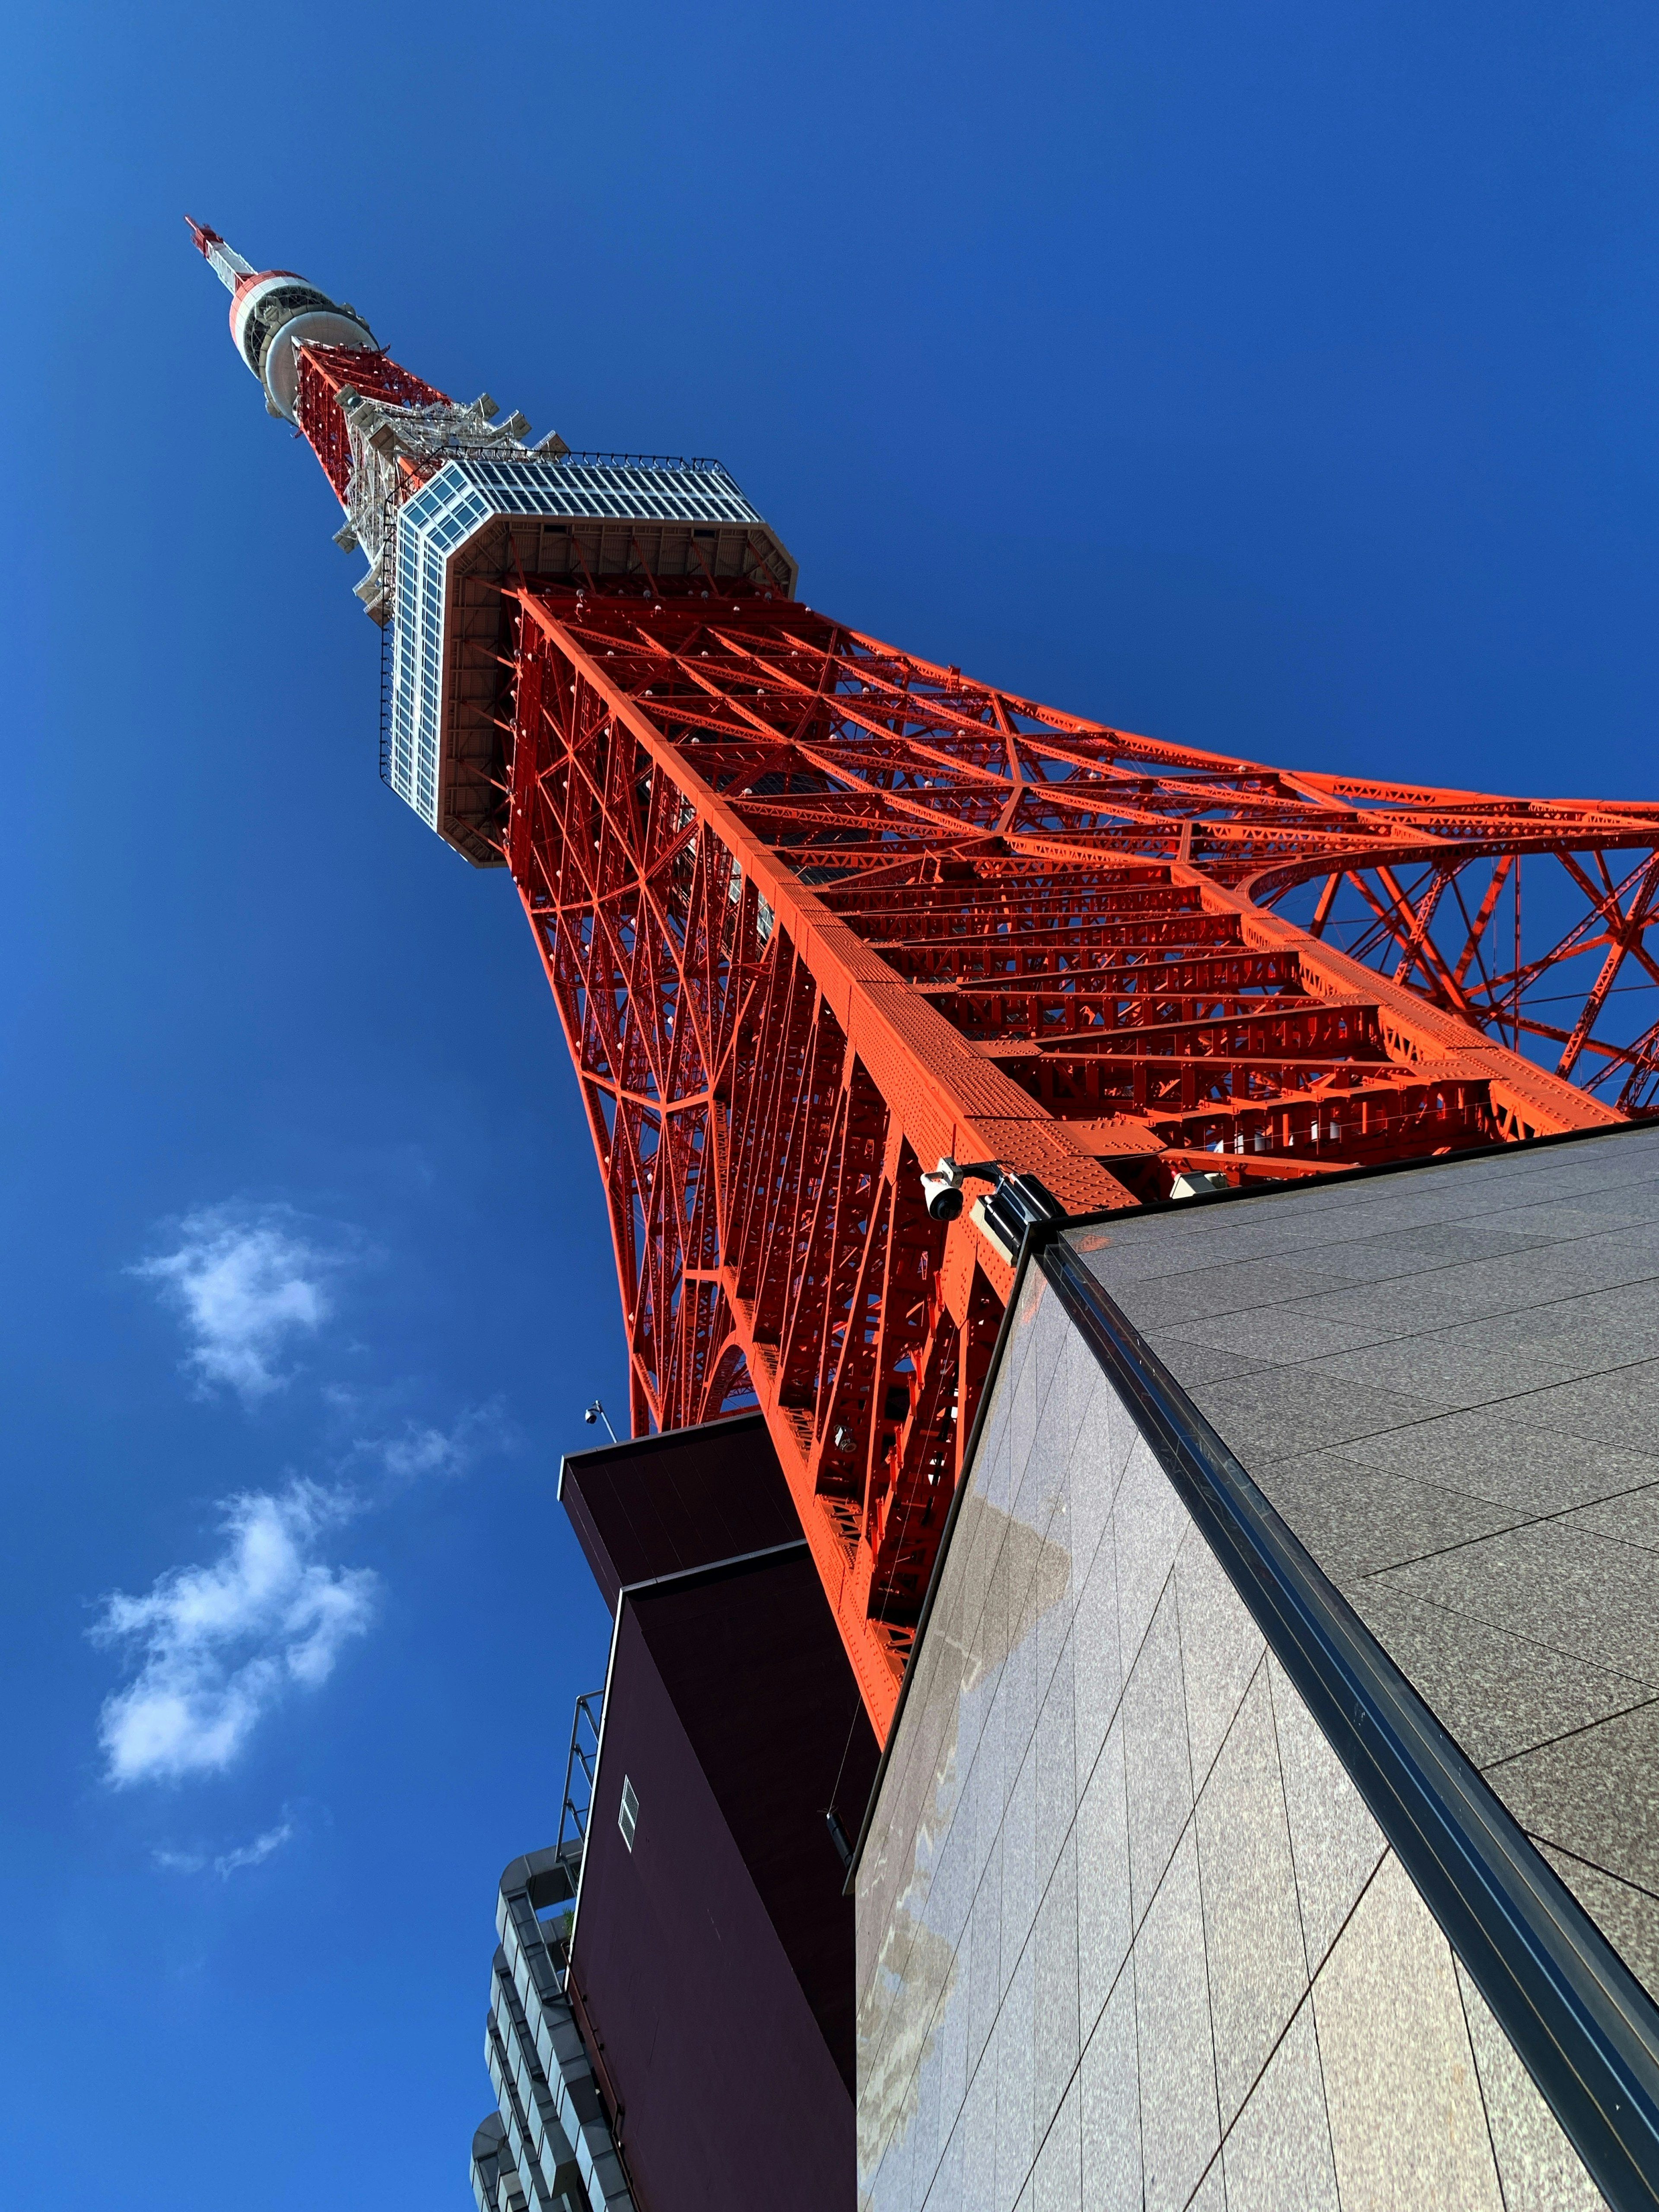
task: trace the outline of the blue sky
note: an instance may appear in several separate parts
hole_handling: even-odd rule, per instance
[[[599,1185],[553,1011],[507,884],[459,863],[377,781],[377,653],[319,471],[262,409],[180,213],[357,302],[404,362],[464,398],[484,389],[575,444],[719,454],[792,547],[807,601],[945,661],[1125,726],[1285,763],[1504,788],[1654,797],[1659,19],[1645,6],[1320,5],[532,9],[112,9],[70,3],[9,17],[0,69],[6,404],[9,854],[1,878],[5,1597],[0,1611],[0,2198],[161,2207],[353,2207],[460,2208],[469,2133],[490,2101],[480,2051],[495,1874],[553,1832],[573,1698],[602,1673],[605,1621],[552,1494],[587,1398],[626,1398]]]

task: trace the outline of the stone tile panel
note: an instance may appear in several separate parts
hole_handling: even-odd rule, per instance
[[[1469,1975],[1459,1961],[1457,1974],[1507,2212],[1607,2212],[1605,2202]]]
[[[1229,2127],[1309,1986],[1309,1979],[1265,1658],[1219,1753],[1197,1806],[1199,1861],[1221,2125]]]
[[[1186,1725],[1186,1706],[1174,1582],[1170,1577],[1127,1685],[1123,1705],[1131,1883],[1136,1926],[1144,1918],[1190,1814],[1193,1799]]]
[[[1301,1698],[1275,1658],[1268,1659],[1268,1677],[1309,1973],[1316,1973],[1372,1875],[1385,1847],[1382,1832]]]
[[[1219,2144],[1219,2130],[1196,1848],[1189,1826],[1147,1915],[1135,1947],[1135,1998],[1146,2212],[1176,2212],[1186,2205]]]
[[[1228,2212],[1340,2212],[1325,2106],[1324,2088],[1311,2000],[1304,1998],[1224,2140],[1223,2152]]]
[[[1659,1896],[1659,1701],[1616,1717],[1492,1768],[1487,1777],[1522,1828],[1650,1894]]]
[[[1425,1602],[1385,1583],[1361,1583],[1348,1593],[1358,1613],[1473,1763],[1482,1769],[1645,1701],[1652,1694],[1647,1683],[1595,1666],[1443,1605]]]
[[[1434,2206],[1464,2212],[1504,2212],[1450,1948],[1396,1858],[1387,1854],[1314,1982],[1314,2004],[1339,2193],[1344,2205],[1389,2212]]]

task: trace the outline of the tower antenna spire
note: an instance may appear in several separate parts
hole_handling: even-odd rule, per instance
[[[234,294],[242,278],[258,274],[252,264],[245,259],[216,232],[198,223],[186,213],[185,218],[198,248],[228,291]]]

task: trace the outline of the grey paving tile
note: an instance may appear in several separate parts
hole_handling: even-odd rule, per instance
[[[1412,1334],[1432,1327],[1461,1325],[1483,1317],[1519,1311],[1623,1285],[1643,1283],[1659,1272],[1659,1229],[1636,1232],[1605,1233],[1564,1243],[1538,1243],[1523,1253],[1452,1265],[1423,1273],[1354,1285],[1322,1299],[1334,1321],[1372,1321],[1382,1333]]]
[[[1538,1848],[1638,1979],[1659,2002],[1659,1899],[1540,1839]]]
[[[964,1947],[968,1954],[968,2029],[967,2066],[970,2081],[975,2079],[1001,2001],[1000,1947],[1000,1897],[1001,1845],[1000,1834],[994,1842],[969,1915]]]
[[[1311,2000],[1304,1999],[1222,2145],[1229,2212],[1340,2212]]]
[[[1268,1368],[1273,1364],[1266,1359],[1224,1350],[1187,1335],[1160,1329],[1146,1335],[1162,1362],[1182,1388],[1189,1390],[1200,1385],[1237,1378]]]
[[[951,2130],[923,2200],[924,2212],[957,2212],[963,2203],[963,2130],[959,2120]]]
[[[1269,1680],[1309,1970],[1316,1972],[1385,1848],[1382,1832],[1320,1729],[1275,1658],[1269,1660]]]
[[[1314,2004],[1339,2193],[1344,2205],[1458,2207],[1460,2212],[1504,2212],[1450,1948],[1395,1857],[1385,1857],[1314,1983]]]
[[[1457,1972],[1504,2198],[1505,2212],[1606,2212],[1606,2203],[1502,2029],[1460,1961]]]
[[[1063,1464],[1069,1459],[1100,1378],[1099,1364],[1092,1348],[1078,1332],[1075,1324],[1060,1307],[1066,1334],[1057,1358],[1043,1412],[1042,1428],[1049,1446]]]
[[[1076,2212],[1081,2198],[1080,2123],[1080,2087],[1074,2078],[1039,2148],[1030,2191],[1030,2212]]]
[[[1038,1430],[1017,1481],[1009,1517],[1030,1541],[1019,1545],[1015,1530],[1011,1530],[1011,1546],[1035,1567],[1036,1559],[1050,1548],[1047,1540],[1063,1490],[1067,1452],[1056,1453],[1046,1422]],[[1048,1593],[1048,1601],[1057,1594],[1051,1580]]]
[[[1527,1289],[1528,1266],[1548,1253],[1544,1252],[1464,1266],[1350,1283],[1320,1295],[1316,1307],[1333,1322],[1348,1330],[1352,1346],[1415,1335],[1439,1327],[1460,1327],[1486,1314],[1504,1313],[1518,1304],[1531,1303]]]
[[[1345,1589],[1377,1571],[1513,1527],[1520,1516],[1476,1498],[1362,1463],[1337,1451],[1328,1450],[1257,1465],[1252,1471],[1261,1488],[1327,1575]]]
[[[1309,1985],[1300,1917],[1265,1662],[1260,1666],[1197,1802],[1196,1823],[1220,2115],[1223,2130],[1229,2126]]]
[[[939,2137],[940,2117],[940,2069],[939,2054],[932,2033],[923,2048],[916,2075],[916,2109],[910,2125],[911,2146],[907,2204],[913,2207],[925,2197],[941,2148]]]
[[[1471,1328],[1390,1340],[1321,1360],[1316,1366],[1296,1370],[1297,1377],[1316,1374],[1330,1383],[1396,1395],[1416,1404],[1419,1416],[1427,1412],[1468,1408],[1510,1397],[1522,1377],[1540,1386],[1566,1382],[1583,1370],[1568,1352],[1521,1336],[1510,1316]]]
[[[1442,1218],[1395,1230],[1377,1230],[1368,1233],[1363,1240],[1367,1246],[1407,1258],[1425,1269],[1492,1259],[1527,1251],[1548,1240],[1544,1235],[1493,1225],[1489,1220]]]
[[[1659,1459],[1572,1437],[1541,1423],[1531,1415],[1532,1399],[1522,1397],[1510,1405],[1486,1405],[1478,1411],[1449,1413],[1407,1427],[1352,1442],[1343,1447],[1344,1457],[1492,1502],[1524,1518],[1557,1513],[1659,1479]]]
[[[1033,1939],[1035,2049],[1033,2122],[1039,2139],[1048,2128],[1076,2068],[1079,2054],[1079,1958],[1076,1838],[1068,1836],[1040,1905]]]
[[[1572,1362],[1580,1376],[1598,1374],[1650,1358],[1659,1340],[1659,1283],[1648,1280],[1559,1300],[1525,1317],[1538,1331],[1537,1341]]]
[[[943,2138],[957,2130],[968,2083],[968,1996],[963,1960],[959,1953],[953,1960],[952,1974],[941,2004],[935,2029],[936,2047],[939,2066],[939,2133]]]
[[[1423,1420],[1429,1414],[1448,1409],[1444,1404],[1378,1388],[1322,1366],[1303,1366],[1291,1370],[1264,1370],[1224,1383],[1200,1386],[1188,1394],[1247,1468]]]
[[[1126,1686],[1122,1708],[1132,1890],[1137,1926],[1146,1914],[1189,1815],[1193,1801],[1176,1604],[1172,1579],[1167,1585]]]
[[[1073,1709],[1073,1655],[1068,1643],[1049,1685],[1037,1718],[1036,1782],[1036,1877],[1039,1891],[1047,1886],[1064,1838],[1071,1830],[1077,1799]]]
[[[1444,1553],[1387,1571],[1380,1579],[1387,1586],[1471,1615],[1589,1662],[1659,1686],[1659,1565],[1651,1555],[1589,1533],[1544,1523],[1522,1527]]]
[[[1254,1368],[1264,1365],[1287,1365],[1370,1345],[1378,1340],[1380,1332],[1365,1318],[1336,1318],[1315,1304],[1265,1304],[1238,1312],[1188,1319],[1181,1324],[1181,1340],[1188,1345],[1210,1346]],[[1162,1357],[1164,1353],[1165,1339],[1160,1331],[1154,1336]],[[1199,1378],[1207,1382],[1217,1378],[1206,1374]]]
[[[1169,1277],[1144,1279],[1125,1286],[1122,1302],[1139,1328],[1180,1331],[1188,1322],[1241,1313],[1305,1299],[1318,1291],[1334,1290],[1349,1280],[1315,1244],[1305,1251],[1227,1264],[1224,1259]]]
[[[1086,2047],[1079,2070],[1082,2212],[1141,2212],[1144,2202],[1140,2123],[1140,2086],[1137,2045],[1133,1965],[1129,1961],[1118,1978]]]
[[[1188,2201],[1188,2212],[1227,2212],[1227,2199],[1224,2172],[1220,2159],[1216,2158]]]
[[[1482,1769],[1645,1701],[1651,1693],[1649,1686],[1630,1676],[1613,1673],[1440,1605],[1430,1604],[1381,1583],[1365,1582],[1348,1592],[1355,1609],[1471,1761]]]
[[[1030,1328],[1029,1350],[1021,1368],[1013,1404],[1014,1454],[1017,1466],[1043,1414],[1054,1376],[1068,1343],[1075,1340],[1071,1320],[1046,1280],[1034,1271],[1023,1294],[1026,1301],[1036,1300]]]
[[[1178,1547],[1189,1525],[1189,1516],[1149,1447],[1143,1441],[1132,1453],[1115,1504],[1113,1517],[1119,1609],[1119,1644],[1125,1668],[1133,1664],[1172,1568]]]
[[[1016,1643],[1001,1674],[997,1700],[1002,1710],[1002,1736],[1003,1772],[1006,1784],[1012,1789],[1012,1778],[1027,1758],[1035,1737],[1036,1714],[1036,1654],[1033,1639]]]
[[[1080,2029],[1086,2039],[1119,1977],[1129,1948],[1132,1929],[1127,1799],[1121,1726],[1108,1735],[1079,1808],[1074,1830],[1077,1857]]]
[[[994,1851],[1000,1851],[1003,1808],[1006,1799],[1003,1785],[1001,1703],[995,1699],[980,1723],[971,1765],[965,1779],[955,1832],[969,1844],[971,1882],[976,1893],[988,1873]]]
[[[1659,1701],[1622,1714],[1488,1770],[1487,1779],[1526,1831],[1652,1894],[1659,1896]]]
[[[1006,2212],[996,2198],[997,2083],[994,2066],[981,2066],[972,2077],[963,2112],[963,2147],[961,2172],[962,2202],[965,2212]]]
[[[1175,1568],[1193,1777],[1195,1789],[1201,1786],[1266,1648],[1260,1631],[1196,1525],[1189,1527],[1178,1551]]]
[[[1075,1575],[1080,1583],[1091,1570],[1097,1547],[1109,1521],[1119,1484],[1139,1431],[1105,1375],[1098,1373],[1085,1407],[1069,1464],[1068,1487],[1071,1539]]]
[[[1610,1498],[1565,1516],[1563,1526],[1571,1528],[1583,1528],[1650,1552],[1659,1552],[1659,1480],[1643,1488]]]
[[[1115,1538],[1109,1527],[1097,1548],[1073,1616],[1072,1662],[1077,1788],[1081,1792],[1119,1706],[1122,1691],[1123,1667],[1120,1642]]]
[[[1147,2212],[1175,2212],[1185,2205],[1218,2145],[1219,2135],[1195,1843],[1189,1826],[1142,1927],[1135,1948],[1136,2026],[1139,2059],[1145,2194]]]
[[[1027,1944],[1034,1921],[1039,1893],[1036,1879],[1036,1812],[1035,1742],[1029,1743],[1005,1811],[1002,1835],[1002,1882],[1000,1908],[1000,1975],[1005,1990]]]
[[[1650,1453],[1659,1431],[1659,1361],[1649,1359],[1617,1370],[1534,1390],[1516,1404],[1518,1416],[1572,1436],[1632,1451]]]
[[[1004,2207],[1014,2203],[1030,2172],[1034,2157],[1033,2109],[1035,1960],[1029,1948],[1015,1971],[1000,2021],[994,2052],[997,2075],[997,2202]]]

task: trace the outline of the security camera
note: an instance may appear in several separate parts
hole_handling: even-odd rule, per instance
[[[933,1173],[922,1172],[921,1179],[928,1213],[935,1219],[948,1223],[961,1216],[965,1200],[962,1184],[969,1178],[996,1185],[1002,1180],[1002,1170],[995,1161],[960,1164],[949,1156],[944,1156]]]
[[[584,1409],[584,1420],[586,1425],[592,1425],[602,1421],[612,1443],[618,1442],[615,1431],[601,1401],[596,1398],[590,1406]]]
[[[963,1210],[964,1194],[955,1179],[954,1162],[941,1160],[939,1170],[932,1174],[923,1172],[921,1180],[928,1213],[934,1219],[948,1223],[958,1218]]]

